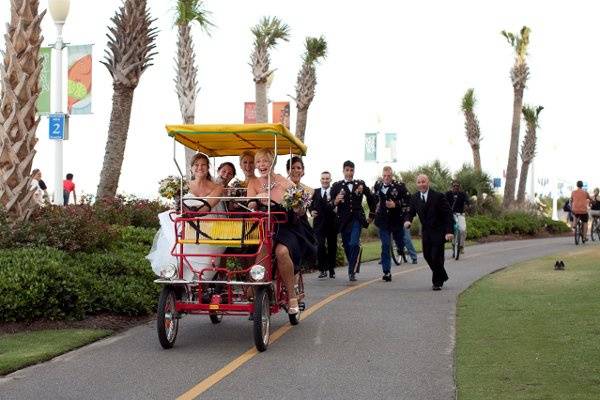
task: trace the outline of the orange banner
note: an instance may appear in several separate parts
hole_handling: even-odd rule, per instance
[[[290,102],[272,102],[272,123],[280,123],[284,125],[288,129],[290,129]]]

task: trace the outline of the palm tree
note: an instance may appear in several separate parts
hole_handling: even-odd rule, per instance
[[[115,197],[121,172],[130,119],[133,96],[142,74],[151,64],[152,58],[156,53],[152,52],[155,47],[156,28],[151,26],[154,21],[149,14],[146,0],[126,0],[111,20],[115,26],[109,28],[108,41],[104,64],[113,78],[113,90],[112,109],[102,170],[97,191],[97,199]]]
[[[184,124],[193,124],[195,119],[195,113],[196,97],[199,91],[197,79],[198,68],[195,64],[195,55],[191,31],[191,25],[196,21],[204,31],[208,33],[209,27],[214,25],[207,19],[208,12],[203,7],[202,0],[177,0],[177,14],[176,25],[178,29],[178,36],[177,47],[175,87],[178,97],[182,116]],[[186,166],[188,167],[194,154],[194,150],[185,147]]]
[[[474,168],[476,172],[480,173],[482,172],[480,155],[480,142],[481,140],[479,124],[478,120],[474,112],[474,108],[477,101],[474,92],[474,88],[469,88],[463,97],[461,107],[465,117],[465,128],[467,139],[472,149],[474,164]]]
[[[525,191],[529,167],[535,156],[537,138],[536,133],[538,126],[539,113],[543,110],[544,106],[539,106],[535,109],[531,106],[526,105],[521,109],[526,123],[527,124],[526,133],[521,149],[521,157],[522,161],[517,198],[517,203],[523,203],[525,198]]]
[[[260,123],[264,123],[268,122],[267,96],[267,78],[275,71],[270,69],[270,61],[269,50],[275,47],[279,40],[288,41],[290,28],[276,17],[263,17],[258,24],[251,29],[252,34],[255,36],[254,47],[251,57],[251,61],[250,65],[254,76],[256,99],[256,122]]]
[[[506,172],[506,181],[503,202],[504,207],[509,206],[514,200],[515,188],[517,176],[518,149],[520,130],[520,116],[523,103],[523,94],[529,74],[529,68],[526,63],[527,49],[529,42],[530,29],[524,25],[518,34],[502,31],[502,35],[504,36],[515,51],[515,62],[511,71],[511,77],[514,95],[513,106],[513,118],[511,130],[511,136],[507,167]]]
[[[40,92],[39,78],[42,65],[39,55],[40,46],[43,40],[40,27],[45,11],[38,13],[39,0],[11,0],[10,5],[11,18],[7,26],[7,32],[5,36],[6,48],[0,70],[1,91],[0,96],[0,206],[5,209],[13,223],[24,221],[29,217],[36,206],[30,186],[30,174],[37,141],[36,132],[40,119],[36,114],[36,101]]]
[[[318,38],[307,37],[305,43],[305,52],[302,58],[302,66],[298,74],[296,88],[297,117],[296,124],[296,136],[302,141],[304,140],[307,120],[308,109],[314,98],[317,81],[315,64],[322,58],[326,58],[327,48],[327,43],[324,37],[322,36]]]

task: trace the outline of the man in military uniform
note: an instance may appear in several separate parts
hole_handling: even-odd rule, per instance
[[[373,193],[377,200],[376,213],[374,222],[378,229],[381,242],[381,263],[383,271],[383,280],[389,282],[392,280],[391,271],[391,238],[396,244],[398,249],[402,249],[404,245],[403,239],[404,233],[404,219],[410,203],[410,197],[404,183],[395,181],[393,177],[393,171],[391,167],[385,166],[382,172],[382,178],[376,182],[373,189]]]
[[[351,161],[346,161],[343,165],[344,180],[339,181],[333,184],[331,190],[331,197],[334,201],[339,229],[342,237],[342,241],[348,263],[349,281],[356,281],[355,273],[359,263],[360,243],[360,236],[362,228],[366,228],[373,219],[375,208],[375,200],[368,186],[361,180],[354,179],[354,163]],[[365,197],[370,211],[368,220],[362,206],[363,199]]]

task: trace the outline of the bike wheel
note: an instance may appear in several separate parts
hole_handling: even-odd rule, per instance
[[[209,315],[210,319],[213,324],[218,324],[222,321],[223,315],[224,314],[217,313],[215,312],[211,312]]]
[[[390,247],[390,249],[391,257],[396,266],[397,266],[401,265],[402,261],[402,256],[398,250],[397,246],[393,240],[391,240]]]
[[[255,293],[253,319],[253,328],[254,340],[257,350],[261,352],[266,350],[269,344],[270,330],[270,302],[269,293],[266,287],[258,287]]]
[[[597,218],[594,218],[592,223],[591,232],[591,240],[594,241],[595,241],[597,237],[600,241],[600,229],[599,224]]]
[[[581,228],[579,222],[578,222],[575,227],[574,237],[575,239],[575,245],[577,245],[579,244],[579,240],[580,232]]]
[[[157,313],[157,331],[160,344],[164,349],[168,349],[172,348],[175,342],[178,330],[179,319],[175,307],[176,297],[175,292],[171,286],[164,286],[161,292],[159,299]]]

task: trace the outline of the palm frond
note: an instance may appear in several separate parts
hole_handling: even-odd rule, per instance
[[[513,33],[502,30],[501,34],[506,38],[508,42],[515,51],[517,59],[518,64],[523,64],[527,55],[527,50],[529,43],[529,36],[532,30],[526,26],[523,26],[518,34]]]
[[[204,4],[202,0],[177,0],[176,13],[176,25],[187,25],[194,22],[197,22],[203,31],[210,35],[210,28],[215,26],[209,19],[208,17],[211,13],[204,8]]]
[[[543,106],[539,106],[535,108],[530,105],[526,105],[522,107],[522,111],[524,118],[529,125],[534,125],[532,126],[538,127],[539,125],[538,126],[539,115],[544,108]]]
[[[470,111],[472,112],[474,108],[477,101],[477,100],[474,94],[474,90],[475,89],[471,88],[466,91],[466,92],[462,99],[461,108],[463,112]]]
[[[309,64],[316,62],[321,58],[325,58],[327,53],[327,42],[323,35],[318,38],[312,37],[307,37],[305,41],[305,52],[303,56],[303,62]]]
[[[263,46],[267,48],[273,48],[279,40],[289,41],[290,29],[288,25],[283,23],[278,17],[262,17],[259,23],[250,29],[255,37],[255,47]]]

